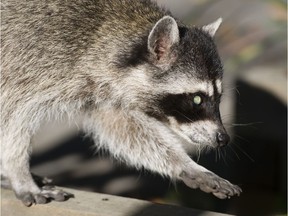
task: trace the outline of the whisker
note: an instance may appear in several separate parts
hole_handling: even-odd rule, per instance
[[[174,188],[176,193],[178,193],[178,189],[177,185],[179,184],[175,183],[177,182],[170,179],[169,183],[169,187],[170,189],[172,184]]]
[[[221,149],[219,148],[217,148],[219,158],[219,162],[221,162],[221,156],[223,158],[222,154],[221,153]]]
[[[226,160],[221,151],[221,149],[219,149],[219,152],[222,157],[224,162],[226,165],[227,166],[229,166]]]
[[[240,161],[241,160],[239,156],[235,150],[233,149],[231,145],[228,145],[228,147],[233,151],[231,152],[235,152],[234,153],[239,160]]]
[[[215,163],[217,163],[218,155],[218,149],[216,147],[215,154]]]
[[[238,127],[238,126],[242,127],[242,126],[246,127],[244,126],[253,126],[257,124],[263,124],[263,122],[251,122],[249,123],[241,123],[237,124],[239,123],[235,124],[232,124],[232,126]]]
[[[227,92],[230,92],[228,93],[233,92],[233,93],[236,92],[240,97],[240,93],[236,85],[236,87],[229,87],[232,86],[232,85],[227,86],[229,85],[227,84],[225,85],[224,86],[225,92],[224,90],[223,95],[226,95]]]
[[[255,162],[255,160],[246,152],[239,146],[235,143],[233,143],[237,149],[238,149],[249,159],[253,162]]]
[[[235,126],[228,126],[224,125],[226,129],[235,128]]]
[[[224,122],[227,120],[228,121],[233,121],[231,120],[235,119],[235,115],[231,114],[232,115],[225,115],[221,116],[221,118],[223,121],[223,123],[227,125],[228,124]]]
[[[256,129],[258,128],[254,126],[257,124],[263,124],[263,122],[253,122],[249,123],[245,123],[233,124],[226,126],[227,124],[225,125],[227,129],[239,127],[249,127],[255,129]]]
[[[219,148],[217,148],[219,159],[219,163],[221,161],[221,157],[223,157],[221,153],[221,149]]]
[[[232,117],[230,116],[235,117],[237,115],[230,113],[232,114],[225,114],[221,115],[222,119],[224,116],[224,118],[228,116],[228,117]]]
[[[224,151],[224,157],[227,158],[227,152],[225,147],[223,151]]]
[[[172,110],[175,111],[179,114],[183,116],[185,118],[191,122],[193,122],[190,118],[185,115],[177,110]]]
[[[201,148],[199,144],[198,152],[197,163],[199,163],[201,155]]]
[[[242,139],[240,140],[247,142],[245,143],[250,143],[252,142],[246,139],[241,136],[235,134],[234,136],[237,138]]]
[[[193,122],[193,120],[188,117],[184,114],[177,110],[172,110],[178,113],[184,117],[191,122]],[[196,115],[198,117],[200,116],[195,114],[193,115]]]

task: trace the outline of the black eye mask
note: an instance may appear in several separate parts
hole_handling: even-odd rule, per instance
[[[218,109],[219,105],[219,100],[215,101],[214,97],[208,97],[205,93],[201,92],[196,93],[182,94],[170,94],[166,95],[161,99],[159,101],[159,106],[165,115],[175,117],[179,123],[190,123],[195,121],[216,119],[219,113]]]

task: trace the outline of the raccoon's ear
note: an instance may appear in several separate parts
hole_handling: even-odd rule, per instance
[[[173,18],[169,16],[165,16],[159,20],[155,25],[151,31],[148,37],[148,51],[150,52],[153,63],[158,66],[162,68],[166,68],[168,67],[175,61],[176,57],[172,52],[173,52],[172,48],[173,46],[178,44],[180,39],[178,26],[174,18]]]
[[[224,19],[220,18],[215,21],[214,22],[202,27],[202,30],[210,34],[211,37],[214,37],[215,34],[223,20]]]

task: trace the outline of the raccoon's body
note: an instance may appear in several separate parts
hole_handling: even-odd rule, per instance
[[[219,107],[221,92],[222,66],[212,38],[220,24],[220,20],[201,28],[188,28],[179,21],[174,19],[170,13],[160,8],[154,3],[144,0],[72,0],[68,1],[54,0],[43,1],[39,0],[3,0],[2,4],[1,59],[1,137],[2,155],[1,159],[2,175],[7,178],[17,197],[27,205],[34,203],[45,203],[50,198],[58,200],[64,199],[67,193],[45,188],[40,189],[34,182],[29,170],[29,154],[39,132],[50,122],[60,123],[68,127],[74,125],[93,137],[99,148],[104,148],[110,151],[112,155],[138,168],[142,167],[175,180],[183,180],[188,186],[201,189],[206,192],[211,192],[219,198],[226,198],[240,193],[240,189],[197,164],[186,154],[185,147],[198,149],[206,145],[213,147],[227,145],[229,138],[220,119]]]

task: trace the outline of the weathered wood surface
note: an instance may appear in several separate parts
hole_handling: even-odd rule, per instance
[[[75,190],[67,188],[65,190],[74,194],[76,198],[72,198],[65,202],[51,202],[45,205],[35,205],[31,207],[25,207],[20,201],[16,199],[12,191],[2,189],[1,194],[1,215],[4,216],[191,216],[224,216],[224,214],[195,210],[176,206],[156,204],[146,201],[103,194]]]

